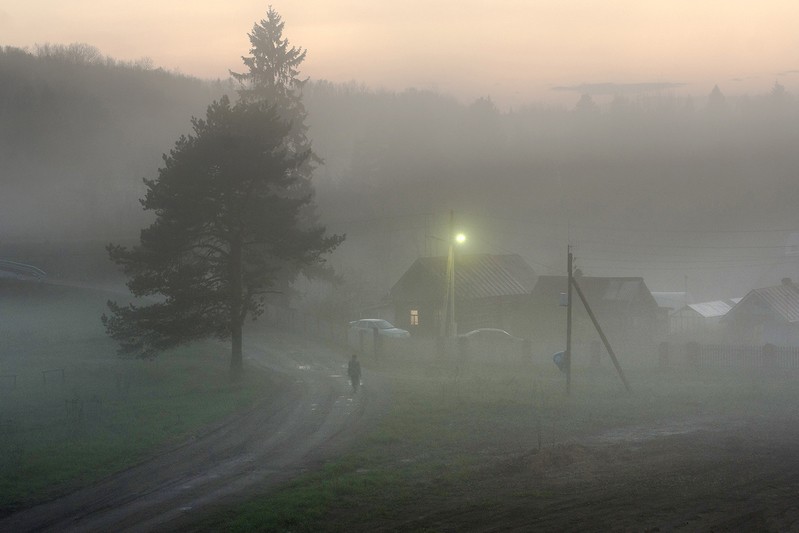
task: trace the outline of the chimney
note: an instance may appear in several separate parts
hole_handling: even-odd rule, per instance
[[[793,286],[793,283],[790,277],[785,277],[781,279],[781,284],[784,286]]]

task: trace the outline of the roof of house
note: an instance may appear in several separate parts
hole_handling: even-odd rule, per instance
[[[789,282],[780,285],[755,289],[751,290],[728,314],[732,315],[744,313],[746,308],[754,302],[758,302],[770,309],[778,316],[789,323],[799,323],[799,287]]]
[[[717,318],[725,315],[743,298],[732,298],[734,299],[719,300],[689,304],[686,307],[694,311],[704,318]]]
[[[465,254],[456,256],[455,269],[455,297],[462,300],[501,296],[529,294],[535,285],[537,277],[533,269],[517,254],[500,255],[482,254]],[[424,257],[416,260],[391,289],[390,295],[393,300],[431,299],[445,294],[447,257]]]
[[[578,284],[588,300],[594,302],[599,301],[629,303],[636,301],[650,305],[655,309],[658,305],[645,283],[642,277],[595,277],[581,276],[577,278]],[[567,276],[540,276],[533,292],[543,298],[557,299],[561,292],[567,292]]]

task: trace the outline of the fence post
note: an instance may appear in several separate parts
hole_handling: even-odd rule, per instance
[[[776,365],[776,353],[775,346],[770,343],[766,343],[763,347],[762,351],[763,355],[763,366],[767,368],[774,368]]]

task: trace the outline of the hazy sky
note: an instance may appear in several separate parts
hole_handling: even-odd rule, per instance
[[[793,0],[407,0],[400,2],[377,0],[277,0],[271,3],[286,21],[285,34],[293,44],[309,49],[302,73],[315,79],[361,82],[376,88],[401,89],[414,86],[453,94],[464,101],[488,95],[503,107],[533,102],[576,102],[580,92],[613,90],[663,86],[674,92],[707,95],[716,82],[726,94],[767,92],[777,80],[793,93],[799,93],[799,2]],[[248,52],[247,31],[266,14],[267,0],[0,0],[0,44],[32,48],[34,44],[83,42],[96,46],[105,54],[120,59],[152,58],[155,65],[202,77],[225,78],[229,69],[241,70],[241,56]]]

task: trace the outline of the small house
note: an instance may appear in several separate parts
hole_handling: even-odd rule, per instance
[[[699,335],[717,333],[721,328],[721,319],[743,298],[735,298],[687,304],[670,315],[670,333],[677,335]]]
[[[723,320],[727,328],[730,339],[740,344],[759,345],[770,344],[783,347],[799,347],[799,288],[789,278],[785,278],[780,285],[755,289],[746,294],[726,315]]]
[[[662,332],[659,319],[662,311],[641,277],[596,277],[580,276],[576,279],[603,331],[612,343],[638,344],[643,343],[650,344],[656,341]],[[547,345],[547,349],[555,351],[565,349],[566,318],[565,296],[568,288],[567,276],[540,276],[531,296],[531,311],[534,341]],[[576,291],[573,291],[573,313],[572,336],[573,343],[589,343],[598,341],[599,337]]]
[[[498,255],[486,254],[457,254],[455,260],[454,279],[455,320],[458,332],[466,332],[478,328],[490,327],[503,329],[517,336],[524,337],[529,335],[529,317],[525,315],[528,299],[537,278],[533,269],[517,254]],[[394,308],[395,325],[408,330],[415,336],[433,337],[439,334],[444,316],[447,287],[447,257],[424,257],[416,260],[392,287],[389,298]]]

